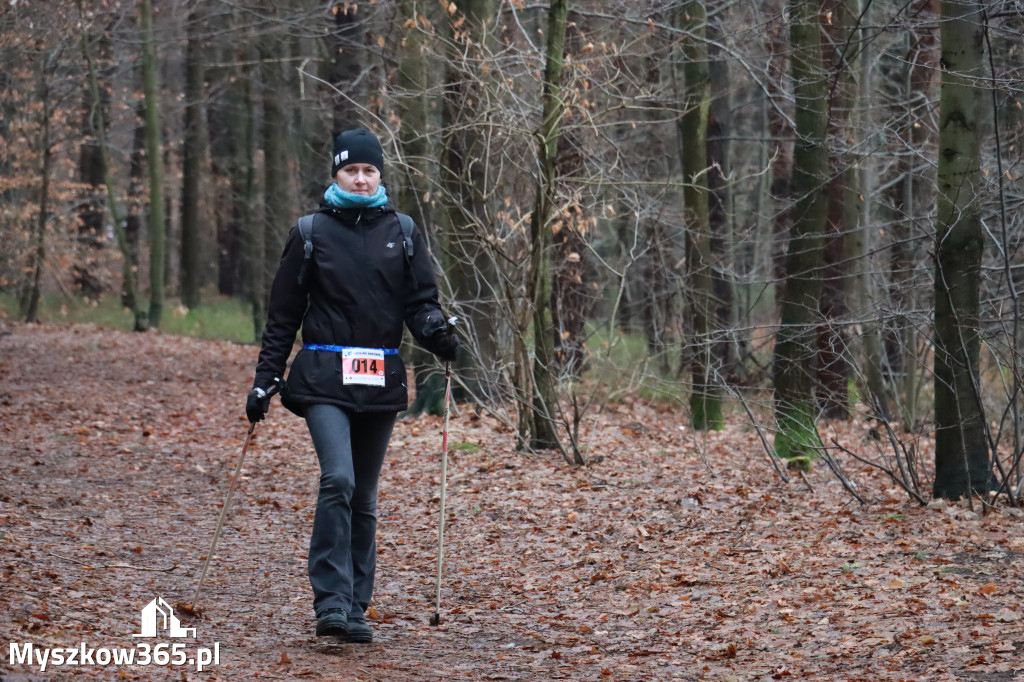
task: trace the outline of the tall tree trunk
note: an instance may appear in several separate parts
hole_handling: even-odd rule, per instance
[[[780,456],[789,458],[814,456],[820,441],[815,427],[816,411],[813,394],[815,326],[819,318],[818,305],[821,292],[822,240],[826,220],[828,156],[826,141],[828,87],[821,54],[820,33],[814,4],[803,0],[790,0],[792,59],[792,75],[796,107],[794,119],[796,128],[792,188],[796,199],[786,262],[786,283],[781,305],[781,324],[774,352],[774,385],[777,428],[774,447]]]
[[[533,305],[534,349],[535,353],[533,369],[534,394],[530,445],[536,449],[552,449],[560,446],[556,428],[555,415],[557,407],[554,377],[555,361],[553,337],[554,332],[550,304],[552,288],[551,270],[552,221],[554,209],[557,155],[560,122],[564,109],[562,101],[561,83],[568,0],[553,0],[550,5],[542,102],[542,120],[538,135],[538,179],[536,191],[536,200],[531,223],[531,277],[529,297]]]
[[[145,218],[144,207],[146,199],[146,174],[145,161],[146,127],[142,124],[145,114],[145,103],[141,99],[136,106],[136,124],[130,157],[129,184],[125,225],[126,261],[125,267],[132,271],[136,285],[142,258],[142,225]],[[148,312],[144,306],[141,293],[138,288],[132,289],[124,287],[122,301],[124,308],[135,311],[134,331],[145,331],[148,327]]]
[[[242,63],[236,63],[229,69],[210,72],[210,91],[221,94],[212,98],[207,109],[211,183],[218,199],[213,202],[213,216],[216,226],[216,264],[218,293],[227,296],[241,296],[248,292],[245,277],[246,259],[242,234],[244,229],[239,217],[244,196],[242,188],[249,169],[244,166],[243,152],[247,143],[244,120],[251,113],[240,111],[252,107],[249,91],[250,67]],[[222,63],[243,62],[248,36],[241,35],[232,42],[218,44],[214,58]],[[225,13],[218,18],[213,26],[214,30],[233,31],[233,16],[229,13]]]
[[[711,98],[708,113],[707,150],[709,205],[710,250],[713,266],[711,275],[716,329],[720,332],[714,342],[713,356],[722,368],[722,382],[743,382],[745,378],[744,360],[749,346],[749,332],[741,331],[735,303],[733,284],[737,272],[733,224],[735,213],[733,188],[729,179],[732,167],[730,137],[734,133],[732,116],[733,102],[729,63],[721,46],[723,32],[721,19],[708,22],[707,29]]]
[[[149,166],[149,218],[148,222],[150,250],[150,301],[148,325],[157,329],[160,325],[165,297],[165,242],[166,228],[163,183],[163,157],[159,110],[159,89],[152,18],[151,0],[140,0],[143,35],[143,73],[145,97],[145,123],[147,146],[147,159]]]
[[[256,171],[257,137],[255,110],[258,106],[258,99],[253,90],[251,78],[243,78],[236,92],[242,105],[234,109],[232,129],[235,133],[234,154],[233,194],[236,198],[232,208],[232,224],[242,244],[244,266],[242,272],[251,309],[254,337],[258,342],[262,337],[267,317],[267,291],[264,280],[265,246],[265,234],[263,217],[258,202],[258,187]],[[242,74],[249,77],[259,71],[256,66],[245,66]],[[256,57],[255,50],[247,48],[244,52],[247,61],[254,62]]]
[[[770,96],[764,103],[764,123],[762,127],[766,129],[769,142],[765,146],[771,169],[768,197],[762,197],[766,211],[759,211],[758,216],[770,216],[772,233],[769,239],[772,270],[765,276],[774,282],[775,300],[781,303],[785,295],[787,243],[793,229],[793,217],[790,205],[797,193],[792,186],[794,171],[794,145],[787,141],[796,137],[789,120],[781,113],[781,108],[773,103],[788,100],[787,82],[792,82],[792,77],[787,73],[792,67],[786,57],[790,47],[786,39],[784,2],[776,4],[776,0],[767,0],[761,3],[763,15],[773,19],[765,25],[765,48],[770,56],[767,66],[769,74],[766,85]]]
[[[401,173],[402,181],[395,200],[399,210],[410,213],[417,223],[426,238],[435,224],[433,202],[426,200],[430,186],[428,179],[436,174],[436,166],[431,160],[430,138],[427,133],[431,126],[429,89],[432,82],[422,50],[425,44],[423,22],[430,22],[429,18],[416,14],[417,6],[411,3],[401,3],[398,8],[398,21],[403,28],[397,76],[400,96],[397,102],[399,121],[398,142],[403,156],[404,168],[394,168],[391,173]],[[414,343],[409,357],[415,381],[415,400],[409,406],[408,413],[443,415],[445,397],[445,383],[443,375],[439,373],[430,353]],[[458,393],[453,385],[453,398]]]
[[[330,58],[327,63],[327,81],[337,90],[332,92],[329,103],[332,114],[332,136],[345,130],[357,127],[360,118],[357,104],[363,101],[362,91],[355,88],[363,67],[364,59],[362,45],[362,26],[358,16],[359,2],[340,2],[333,5],[334,24],[327,39]]]
[[[687,34],[682,50],[685,85],[684,112],[678,122],[684,182],[684,198],[686,213],[686,265],[690,296],[689,306],[693,351],[690,359],[692,382],[690,402],[692,426],[696,429],[720,429],[723,425],[720,386],[721,364],[714,355],[714,324],[710,245],[709,198],[707,175],[707,124],[711,99],[706,34],[706,12],[702,1],[690,0],[681,7],[680,26]]]
[[[458,3],[460,12],[451,15],[446,21],[450,44],[446,68],[442,118],[441,183],[443,190],[443,210],[439,238],[454,302],[472,318],[464,321],[474,344],[473,353],[464,353],[457,364],[460,380],[472,395],[496,399],[498,376],[490,360],[500,355],[497,340],[499,322],[502,318],[496,302],[501,292],[490,239],[495,221],[491,209],[489,195],[495,190],[488,146],[489,123],[481,108],[490,75],[478,69],[478,64],[487,64],[497,37],[493,34],[496,4],[494,0],[468,0]]]
[[[905,122],[898,132],[902,143],[910,151],[901,155],[899,163],[900,182],[894,186],[892,204],[900,209],[894,221],[889,270],[892,274],[890,298],[897,315],[893,333],[886,339],[888,359],[892,372],[893,393],[902,423],[908,428],[914,428],[921,417],[922,408],[918,405],[923,369],[920,358],[921,334],[913,312],[931,304],[918,293],[922,290],[921,274],[922,254],[928,249],[926,237],[930,236],[931,224],[921,216],[927,216],[934,184],[929,177],[933,162],[926,150],[933,133],[930,126],[925,122],[934,106],[933,88],[934,74],[940,69],[936,33],[928,19],[938,19],[936,0],[916,0],[910,11],[928,27],[908,32],[902,100],[905,104],[898,116]]]
[[[934,496],[952,499],[990,491],[994,483],[979,386],[979,299],[983,234],[981,222],[981,197],[984,183],[981,166],[982,131],[987,129],[982,83],[985,77],[983,28],[985,4],[979,0],[944,0],[940,3],[942,19],[940,33],[942,56],[938,177],[937,238],[935,282],[935,323],[934,386],[936,437]]]
[[[884,374],[885,363],[879,315],[875,306],[876,294],[872,281],[871,248],[874,217],[873,209],[876,169],[870,151],[867,156],[860,157],[845,189],[844,209],[845,221],[850,226],[848,251],[854,263],[853,280],[851,286],[854,309],[863,321],[860,354],[863,366],[866,401],[873,412],[887,421],[891,419],[891,396]],[[860,24],[855,30],[850,43],[861,45],[850,67],[857,76],[854,117],[851,133],[854,147],[860,147],[872,121],[872,48],[865,25],[871,25],[871,7],[864,8],[861,0],[849,0],[848,17],[859,18]]]
[[[118,245],[123,257],[122,274],[122,302],[132,313],[134,331],[141,331],[145,329],[145,311],[139,306],[138,285],[137,256],[130,243],[126,229],[125,219],[116,196],[115,186],[110,163],[106,133],[107,127],[104,104],[97,71],[91,53],[88,32],[82,32],[82,49],[87,69],[88,88],[91,98],[91,126],[97,135],[96,146],[102,172],[102,180],[106,193],[106,204],[109,211]],[[82,0],[76,0],[80,15],[84,15]]]
[[[554,349],[556,360],[556,371],[560,374],[577,378],[583,373],[585,359],[584,330],[591,304],[584,278],[586,271],[586,242],[584,236],[587,226],[587,220],[582,206],[572,205],[566,211],[559,230],[553,236],[552,267],[552,297],[551,302]],[[583,166],[583,156],[578,146],[568,142],[569,136],[563,135],[561,139],[558,164],[560,177],[575,173]]]
[[[36,230],[34,235],[35,245],[32,253],[31,276],[21,301],[21,317],[27,322],[39,322],[39,305],[41,294],[41,279],[46,257],[45,240],[46,229],[49,217],[49,209],[52,155],[52,145],[50,129],[52,107],[50,82],[58,55],[54,53],[48,56],[41,66],[39,76],[38,96],[40,105],[39,116],[40,129],[38,143],[41,154],[40,183],[37,208]]]
[[[850,204],[851,193],[856,196],[858,178],[852,152],[845,149],[854,133],[851,127],[851,118],[854,102],[856,75],[851,61],[861,44],[852,40],[852,31],[859,16],[850,5],[851,0],[832,0],[824,5],[823,30],[831,33],[831,39],[826,42],[826,58],[831,81],[830,134],[838,143],[830,153],[829,167],[835,169],[828,183],[827,233],[824,244],[824,267],[820,309],[822,317],[817,336],[817,406],[825,417],[836,419],[849,418],[849,397],[848,384],[850,372],[847,331],[844,323],[849,314],[848,289],[850,262],[847,249],[853,243],[846,237],[855,231],[859,213]]]
[[[261,296],[266,300],[284,245],[284,238],[289,228],[295,221],[292,209],[292,194],[289,189],[288,118],[281,94],[285,85],[282,71],[286,48],[286,43],[277,36],[263,36],[260,42],[261,72],[263,85],[262,100],[264,119],[262,129],[262,137],[264,157],[264,214],[262,223],[264,236]]]
[[[206,151],[206,131],[204,109],[204,82],[205,78],[204,57],[200,37],[198,33],[202,19],[199,2],[194,2],[190,5],[187,24],[189,32],[185,58],[185,104],[182,173],[180,276],[181,297],[183,305],[191,309],[200,304],[200,291],[204,281],[203,242],[207,232],[200,227],[200,188],[205,169],[203,163]]]
[[[82,141],[79,152],[78,171],[85,194],[77,212],[79,222],[78,243],[88,248],[100,251],[105,245],[104,214],[104,177],[106,172],[104,154],[99,141],[105,136],[106,131],[96,129],[97,122],[105,123],[110,101],[109,89],[105,87],[100,88],[98,103],[94,96],[88,79],[83,94]],[[78,259],[72,267],[75,286],[88,298],[96,299],[102,294],[103,286],[94,265],[94,258]],[[108,31],[96,30],[86,21],[82,22],[82,40],[95,40],[103,62],[110,62]],[[105,82],[109,80],[111,69],[104,68]],[[92,63],[89,68],[96,69],[96,64]]]
[[[593,211],[587,202],[574,202],[565,208],[553,229],[552,270],[552,292],[551,305],[554,349],[556,361],[555,369],[559,376],[577,379],[583,374],[585,359],[585,325],[593,303],[584,279],[587,272],[588,251],[585,238]],[[567,179],[583,177],[586,159],[586,148],[579,129],[569,128],[561,132],[557,151],[556,176],[563,185]],[[581,32],[586,29],[577,24],[572,32],[568,32],[563,51],[569,60],[582,55]],[[567,187],[566,196],[573,196],[572,189]]]
[[[295,196],[300,198],[299,213],[309,213],[320,205],[330,166],[329,159],[333,150],[333,140],[325,130],[322,106],[323,98],[326,94],[326,86],[307,76],[311,64],[324,60],[324,40],[295,32],[291,37],[290,47],[294,60],[291,73],[295,75],[288,80],[290,93],[287,98],[295,104],[291,107],[295,164],[293,185],[296,189]]]

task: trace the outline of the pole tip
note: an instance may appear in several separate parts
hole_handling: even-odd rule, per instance
[[[433,626],[438,626],[440,623],[440,618],[439,613],[436,612],[431,616],[430,623]]]

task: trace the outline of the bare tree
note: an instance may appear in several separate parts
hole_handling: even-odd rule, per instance
[[[163,149],[159,112],[160,98],[153,29],[151,0],[140,0],[140,10],[143,38],[143,80],[145,95],[145,119],[147,158],[149,173],[149,218],[148,222],[150,254],[150,301],[148,323],[150,327],[159,327],[165,300],[165,219]]]
[[[180,278],[182,304],[189,308],[195,308],[200,302],[200,291],[204,282],[203,243],[207,230],[203,230],[200,224],[200,189],[206,170],[203,163],[206,155],[206,133],[204,105],[205,58],[200,31],[203,25],[204,14],[198,1],[189,5],[187,27],[188,35],[185,60],[185,81],[184,145],[182,167]]]
[[[538,165],[536,201],[531,221],[530,291],[529,298],[533,306],[534,356],[533,371],[534,393],[530,444],[535,449],[559,448],[555,417],[557,402],[554,386],[555,361],[551,301],[550,249],[552,241],[552,221],[558,210],[554,200],[560,120],[563,114],[561,79],[567,16],[567,0],[553,0],[549,12],[545,68],[543,81],[542,120],[538,133]]]
[[[711,99],[706,30],[707,15],[703,2],[690,0],[679,9],[680,27],[690,35],[683,41],[682,55],[686,89],[683,114],[679,120],[686,215],[686,262],[689,297],[689,320],[693,346],[690,359],[692,382],[690,405],[692,426],[697,429],[721,429],[723,425],[720,389],[722,368],[714,353],[714,323],[717,317],[714,313],[709,211],[708,174],[713,171],[707,167],[707,126]]]
[[[813,456],[820,442],[815,425],[817,411],[814,402],[814,342],[821,288],[822,243],[827,207],[828,150],[826,145],[827,109],[827,81],[822,61],[820,32],[814,3],[803,0],[791,0],[789,7],[792,50],[792,74],[795,102],[795,140],[792,190],[796,198],[786,262],[786,283],[781,305],[781,326],[778,332],[774,355],[775,414],[778,429],[775,440],[775,450],[780,456],[791,458]]]
[[[936,431],[935,474],[933,493],[936,497],[953,498],[991,491],[994,482],[981,393],[979,366],[980,339],[979,318],[980,273],[984,241],[980,201],[984,184],[981,162],[981,142],[985,130],[983,77],[985,48],[982,29],[985,4],[979,0],[942,0],[940,37],[942,48],[942,69],[938,171],[938,211],[936,233],[934,382]]]

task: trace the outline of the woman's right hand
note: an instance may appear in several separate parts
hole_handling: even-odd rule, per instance
[[[436,350],[436,354],[441,360],[449,362],[455,362],[458,358],[460,346],[460,338],[455,334],[446,332],[438,335],[434,343]]]
[[[255,423],[264,419],[269,407],[270,395],[264,390],[260,388],[255,388],[247,395],[246,410],[246,415],[250,423]]]

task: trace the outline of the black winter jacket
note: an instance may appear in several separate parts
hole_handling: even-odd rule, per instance
[[[268,315],[253,386],[266,389],[275,377],[282,376],[297,333],[301,325],[303,344],[395,349],[401,344],[404,323],[417,341],[432,353],[438,350],[434,341],[444,334],[445,318],[441,311],[430,257],[425,240],[417,228],[413,230],[414,254],[411,261],[405,256],[401,226],[392,203],[380,208],[339,209],[323,205],[315,216],[312,231],[313,252],[300,286],[298,279],[304,260],[304,242],[296,224],[289,233],[271,291]],[[302,417],[307,404],[331,404],[357,411],[402,411],[408,406],[405,365],[398,354],[385,355],[385,386],[343,385],[341,352],[302,349],[294,358],[281,398],[283,406]]]

